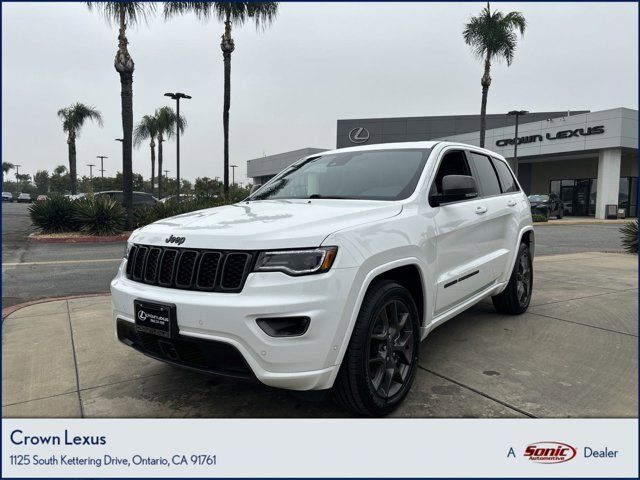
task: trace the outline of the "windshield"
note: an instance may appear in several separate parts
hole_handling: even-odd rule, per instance
[[[285,170],[250,196],[248,200],[319,198],[379,200],[400,200],[409,197],[414,191],[431,149],[389,149],[348,152],[316,156],[298,162]]]
[[[549,200],[549,196],[547,195],[530,195],[528,198],[530,202],[546,202]]]

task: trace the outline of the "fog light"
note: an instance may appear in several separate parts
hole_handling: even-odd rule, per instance
[[[307,332],[310,322],[310,317],[282,317],[280,318],[260,318],[256,320],[259,327],[268,335],[272,337],[287,337],[300,336]]]

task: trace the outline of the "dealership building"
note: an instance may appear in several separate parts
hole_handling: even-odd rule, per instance
[[[517,141],[515,137],[515,117],[502,114],[487,115],[485,147],[513,161],[515,146],[517,142],[517,174],[523,189],[529,194],[545,194],[551,192],[558,194],[563,201],[566,215],[607,217],[607,205],[624,210],[626,216],[637,217],[638,195],[638,110],[617,108],[595,112],[581,111],[532,112],[520,117]],[[409,141],[444,140],[479,145],[479,115],[353,119],[337,121],[337,148],[350,146]],[[298,159],[324,150],[306,148],[247,161],[247,174],[257,184],[261,184]]]

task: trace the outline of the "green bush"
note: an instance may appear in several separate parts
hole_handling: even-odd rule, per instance
[[[146,225],[154,222],[162,217],[158,217],[158,210],[155,205],[151,206],[146,206],[135,208],[133,212],[134,216],[133,225],[134,228],[139,228]]]
[[[532,216],[533,222],[548,222],[548,216],[540,214],[533,214]]]
[[[93,235],[116,235],[122,232],[124,227],[126,217],[126,213],[123,207],[116,201],[106,196],[98,196],[100,197],[80,200],[75,202],[75,217],[80,226],[81,231]]]
[[[42,202],[32,204],[29,208],[29,213],[33,224],[45,233],[56,233],[73,231],[78,229],[78,224],[75,218],[75,207],[74,202],[63,196],[54,196]]]
[[[629,222],[619,229],[622,235],[621,241],[624,248],[627,252],[632,253],[638,253],[638,220]]]

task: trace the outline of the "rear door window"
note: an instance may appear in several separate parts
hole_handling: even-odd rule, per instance
[[[493,165],[489,158],[490,157],[473,152],[469,152],[477,173],[478,178],[483,196],[492,196],[501,194],[500,185],[497,174]]]
[[[507,193],[516,192],[520,190],[509,168],[506,163],[501,160],[495,159],[492,159],[500,180],[501,188],[503,193]]]

